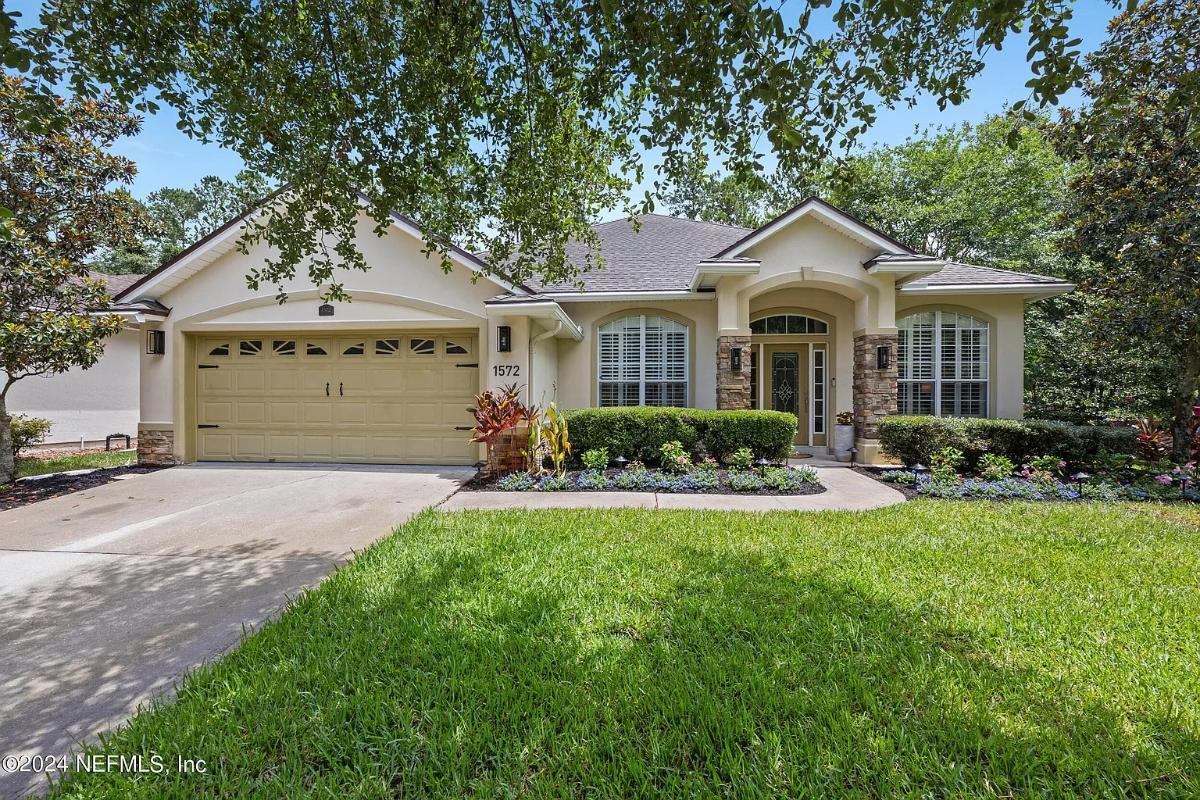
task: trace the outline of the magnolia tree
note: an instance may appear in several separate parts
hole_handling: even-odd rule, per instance
[[[1173,433],[1175,459],[1186,461],[1194,429],[1193,410],[1200,385],[1200,3],[1195,0],[1151,0],[1113,19],[1106,43],[1086,61],[1090,73],[1083,87],[1087,103],[1079,113],[1065,113],[1056,130],[1058,145],[1083,167],[1072,183],[1078,205],[1067,214],[1073,228],[1072,249],[1087,255],[1102,267],[1089,275],[1086,288],[1104,301],[1097,306],[1098,324],[1123,334],[1131,345],[1149,342],[1173,367]]]
[[[249,223],[244,244],[263,241],[278,251],[249,274],[251,286],[279,286],[301,269],[331,299],[345,297],[337,267],[368,268],[355,242],[364,209],[383,233],[394,210],[416,219],[431,246],[444,252],[451,242],[481,253],[515,280],[574,278],[564,250],[571,237],[596,244],[591,225],[605,209],[651,210],[659,185],[639,199],[629,195],[644,178],[644,155],[656,157],[659,180],[669,183],[709,157],[731,168],[755,170],[772,150],[779,162],[792,166],[848,145],[872,125],[880,111],[928,94],[942,106],[962,102],[988,51],[1008,44],[1026,49],[1031,69],[1030,91],[1034,101],[1053,101],[1080,78],[1077,44],[1068,33],[1072,4],[1039,0],[889,0],[807,0],[794,4],[745,0],[456,0],[400,3],[389,0],[318,0],[306,3],[230,0],[46,0],[39,21],[0,16],[0,54],[49,88],[67,81],[77,93],[109,88],[148,111],[169,104],[185,134],[233,149],[250,169],[289,187],[291,202],[276,203]]]
[[[72,367],[93,365],[103,353],[103,341],[120,330],[121,318],[104,311],[109,301],[103,282],[90,278],[87,261],[100,247],[127,244],[148,228],[149,221],[127,191],[108,189],[113,184],[129,183],[136,172],[132,161],[106,152],[116,139],[137,134],[141,121],[111,99],[58,101],[56,110],[65,124],[36,134],[18,116],[26,110],[28,86],[21,79],[5,76],[0,87],[0,194],[10,206],[11,216],[5,220],[5,233],[0,242],[0,485],[13,479],[14,465],[6,398],[14,383],[27,377],[62,372]]]

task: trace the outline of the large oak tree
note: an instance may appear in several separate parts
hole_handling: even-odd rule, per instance
[[[276,285],[302,268],[332,298],[343,294],[336,266],[367,268],[353,242],[355,217],[363,206],[383,230],[393,209],[414,216],[436,248],[453,242],[481,253],[516,279],[570,277],[563,246],[571,236],[594,241],[589,225],[605,208],[649,208],[655,196],[631,199],[626,195],[643,177],[643,150],[659,158],[661,179],[668,184],[703,158],[748,171],[767,148],[785,165],[798,165],[852,142],[886,109],[926,93],[943,106],[962,101],[988,50],[1014,44],[1027,49],[1034,102],[1052,101],[1080,78],[1077,45],[1068,32],[1071,3],[1036,0],[807,0],[794,7],[754,0],[443,0],[266,0],[252,4],[236,0],[48,0],[39,25],[16,33],[5,59],[51,85],[65,78],[78,93],[110,86],[123,98],[173,106],[186,134],[231,148],[254,170],[291,187],[292,197],[252,223],[247,236],[273,244],[280,253],[249,275],[252,284]]]

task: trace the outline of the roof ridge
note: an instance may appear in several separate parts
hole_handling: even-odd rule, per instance
[[[699,224],[718,226],[743,231],[752,231],[753,229],[742,226],[708,220],[693,219],[689,217],[670,214],[664,214],[656,212],[646,212],[632,216],[633,219],[644,217],[657,217],[677,221]],[[593,228],[620,222],[628,222],[632,217],[623,216],[614,219],[592,224]]]

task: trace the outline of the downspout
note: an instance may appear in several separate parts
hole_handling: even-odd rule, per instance
[[[528,350],[529,380],[530,391],[531,395],[534,375],[533,371],[534,357],[533,349],[535,344],[552,337],[556,336],[563,329],[563,322],[560,318],[556,323],[553,329],[548,330],[530,339]]]

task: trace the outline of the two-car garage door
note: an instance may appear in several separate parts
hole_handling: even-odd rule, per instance
[[[469,464],[477,460],[478,447],[469,442],[471,417],[467,410],[478,387],[477,346],[475,332],[449,333],[378,332],[336,336],[266,333],[227,335],[199,339],[196,344],[197,396],[197,457],[202,460],[444,464]]]

